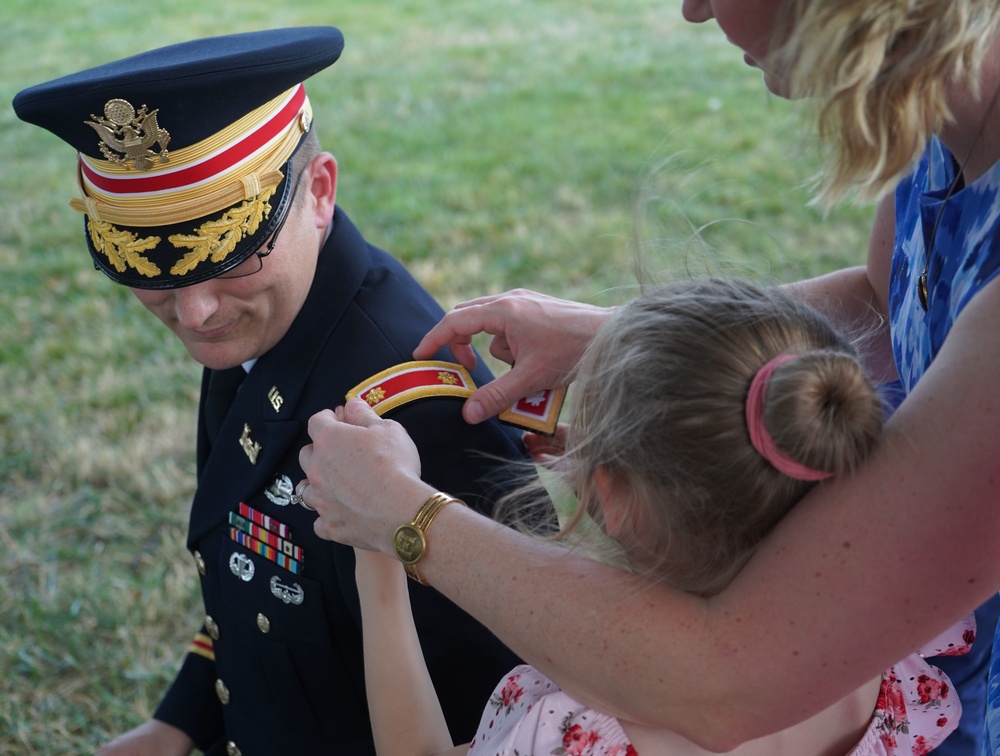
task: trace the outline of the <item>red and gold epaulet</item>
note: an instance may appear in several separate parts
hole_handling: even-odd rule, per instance
[[[461,364],[443,361],[412,361],[393,366],[365,380],[346,393],[346,399],[361,398],[380,416],[398,407],[419,399],[445,396],[465,399],[473,393],[476,387],[469,373]],[[546,390],[520,400],[497,417],[503,422],[540,433],[554,434],[565,392],[564,387],[553,390]]]

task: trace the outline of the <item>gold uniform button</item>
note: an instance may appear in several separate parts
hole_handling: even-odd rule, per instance
[[[242,756],[241,751],[237,745],[232,741],[228,741],[226,745],[226,752],[228,756]]]
[[[212,617],[206,615],[204,622],[207,632],[213,640],[218,640],[220,636],[220,632],[218,624]]]
[[[200,575],[206,575],[207,571],[206,563],[204,559],[199,551],[195,550],[193,553],[197,569]]]
[[[269,618],[262,613],[257,614],[257,625],[259,629],[262,633],[268,633],[271,628],[271,624]]]
[[[227,705],[231,699],[230,693],[226,685],[221,679],[217,679],[215,685],[215,690],[218,698],[223,705]]]

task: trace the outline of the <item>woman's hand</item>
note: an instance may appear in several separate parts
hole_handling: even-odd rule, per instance
[[[481,297],[459,304],[428,333],[414,351],[414,359],[430,359],[441,347],[448,346],[456,360],[469,369],[475,368],[476,358],[471,345],[473,335],[483,332],[493,335],[489,353],[512,366],[512,370],[481,387],[466,400],[462,413],[468,423],[478,423],[508,408],[521,398],[543,390],[556,388],[569,383],[576,366],[593,337],[614,310],[555,298],[521,289],[494,296]]]
[[[391,538],[396,528],[403,522],[408,522],[433,490],[420,480],[420,461],[418,451],[406,432],[397,422],[380,419],[364,400],[353,399],[333,411],[325,409],[309,419],[308,430],[312,443],[302,448],[299,459],[309,485],[301,491],[304,503],[320,514],[313,527],[319,537],[362,548],[392,554]]]

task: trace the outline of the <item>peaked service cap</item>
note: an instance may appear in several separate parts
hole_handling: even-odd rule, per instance
[[[196,284],[229,271],[256,252],[278,227],[293,194],[288,177],[291,157],[311,127],[312,111],[302,82],[339,59],[344,38],[337,28],[316,26],[268,30],[201,39],[152,50],[25,89],[16,95],[12,105],[19,118],[49,130],[78,150],[81,196],[69,204],[85,216],[85,236],[96,267],[118,283],[137,288],[166,289]]]

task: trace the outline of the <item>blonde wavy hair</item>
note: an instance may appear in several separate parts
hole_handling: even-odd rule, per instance
[[[984,54],[1000,28],[1000,4],[995,0],[787,0],[768,62],[769,69],[783,72],[792,98],[819,98],[818,134],[834,153],[819,181],[818,203],[828,205],[855,190],[861,199],[874,199],[891,189],[913,166],[931,135],[952,117],[946,97],[950,82],[963,83],[978,95],[978,72]]]
[[[724,588],[773,526],[815,484],[779,473],[751,444],[744,410],[752,377],[767,361],[787,353],[798,357],[777,367],[770,380],[763,416],[765,426],[780,450],[803,466],[844,475],[857,468],[873,449],[882,429],[882,403],[848,340],[815,310],[778,290],[735,279],[708,278],[679,281],[639,296],[620,308],[598,333],[581,361],[573,388],[573,412],[564,452],[552,462],[547,478],[576,495],[580,506],[555,536],[576,544],[582,524],[603,526],[605,510],[597,480],[599,475],[615,482],[615,518],[625,525],[612,529],[628,568],[706,596]],[[513,501],[523,529],[538,535],[545,518],[537,515],[549,503],[540,496],[539,484],[530,484],[507,500],[507,513]],[[609,556],[593,549],[593,541],[584,544],[595,557]]]

